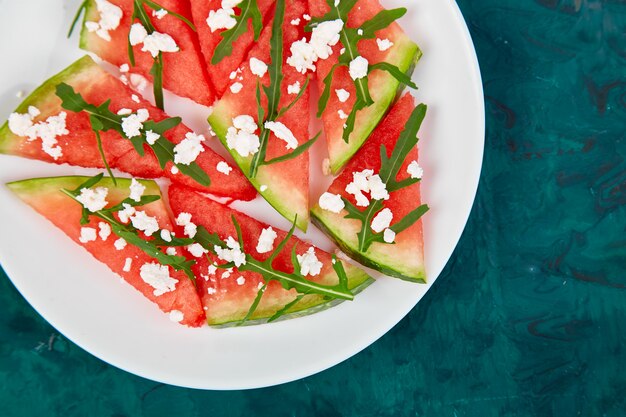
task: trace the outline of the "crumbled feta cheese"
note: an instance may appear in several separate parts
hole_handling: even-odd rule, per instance
[[[371,227],[374,232],[379,233],[390,226],[391,222],[393,219],[393,214],[389,208],[385,208],[376,215],[372,221]]]
[[[221,278],[224,279],[230,278],[232,272],[233,271],[229,269],[229,270],[223,272]]]
[[[123,209],[119,211],[118,212],[118,216],[121,222],[125,224],[129,222],[130,221],[130,217],[136,213],[136,209],[130,205],[126,203],[123,203]]]
[[[301,85],[299,81],[296,81],[295,83],[288,85],[288,94],[291,95],[297,95],[300,93],[301,89]]]
[[[160,20],[164,18],[168,13],[168,11],[164,9],[159,9],[161,10],[153,10],[153,11],[152,15],[158,19]]]
[[[215,275],[217,271],[217,269],[216,265],[212,264],[210,264],[208,268],[208,274],[211,275]]]
[[[120,71],[120,72],[125,73],[129,72],[130,68],[128,64],[123,64],[119,67]]]
[[[322,209],[335,213],[339,213],[345,208],[345,204],[340,195],[324,192],[326,193],[322,194],[319,200],[319,204]]]
[[[312,45],[306,41],[306,37],[301,40],[291,43],[290,50],[291,54],[287,60],[287,64],[291,66],[304,75],[308,70],[315,71],[316,69],[315,63],[318,58]]]
[[[196,134],[192,132],[188,132],[182,141],[174,147],[174,163],[177,164],[189,165],[197,159],[200,154],[205,150],[202,144],[205,140],[205,136]]]
[[[171,232],[170,231],[166,229],[162,229],[160,232],[160,236],[163,241],[167,242],[171,242],[172,240]]]
[[[249,62],[249,66],[252,73],[253,74],[259,77],[263,77],[267,72],[268,68],[268,65],[262,61],[254,57],[252,57]]]
[[[138,91],[142,91],[145,90],[148,84],[148,80],[146,78],[139,74],[130,74],[130,81],[131,87]]]
[[[102,187],[98,187],[94,189],[89,188],[85,188],[81,189],[81,193],[75,199],[82,204],[85,208],[91,212],[96,212],[101,210],[105,208],[108,203],[106,199],[109,191],[107,188]]]
[[[179,171],[178,167],[174,166],[172,166],[170,170],[173,175],[177,175],[180,171]]]
[[[184,319],[184,315],[181,311],[177,310],[171,310],[169,314],[169,318],[172,322],[179,323],[183,321]]]
[[[140,202],[142,196],[146,189],[146,187],[140,183],[134,178],[132,178],[130,188],[130,193],[129,198],[137,202]]]
[[[354,80],[356,80],[364,78],[368,76],[369,63],[367,59],[361,56],[359,56],[350,62],[349,67],[349,71],[350,77]]]
[[[130,139],[137,136],[141,136],[141,130],[143,127],[143,123],[147,121],[149,117],[149,112],[145,109],[138,109],[136,114],[132,114],[126,117],[122,118],[122,128],[126,137]]]
[[[191,255],[197,258],[201,257],[208,252],[203,246],[198,243],[194,243],[194,244],[187,246],[187,249]]]
[[[266,121],[264,125],[266,129],[269,129],[277,138],[286,142],[286,149],[296,149],[298,146],[298,141],[289,128],[282,123],[278,122]]]
[[[197,232],[197,226],[191,221],[192,215],[184,212],[179,214],[179,215],[176,219],[176,224],[179,226],[184,227],[184,234],[190,238],[194,238]]]
[[[138,96],[134,94],[131,95],[131,100],[136,103],[140,103],[140,100]]]
[[[219,161],[216,167],[217,171],[223,174],[228,176],[233,169],[232,167],[228,165],[229,164],[223,161]]]
[[[301,255],[297,255],[298,262],[300,263],[300,272],[302,276],[316,276],[320,274],[323,265],[318,259],[316,255],[313,247],[310,247],[307,252]]]
[[[178,253],[176,248],[174,247],[167,247],[166,250],[166,254],[170,256],[176,256],[177,254]]]
[[[309,21],[311,20],[311,16],[308,14],[304,14],[303,17],[304,20]]]
[[[338,110],[338,115],[341,120],[345,120],[348,119],[348,115],[341,109]]]
[[[259,238],[258,243],[255,250],[259,253],[266,253],[272,251],[274,248],[274,242],[277,237],[277,233],[273,229],[272,227],[268,227],[263,229]]]
[[[324,158],[322,162],[322,172],[324,176],[330,176],[332,173],[330,165],[330,159],[328,158]]]
[[[384,230],[384,234],[383,236],[384,242],[389,243],[389,244],[394,243],[396,235],[396,234],[392,229],[388,228]]]
[[[233,83],[230,87],[230,89],[233,94],[237,94],[242,90],[243,86],[240,82],[235,82],[237,83]]]
[[[129,37],[129,41],[132,46],[138,45],[144,42],[148,35],[146,28],[140,23],[135,23],[130,27]]]
[[[343,20],[339,19],[334,19],[336,20],[320,22],[312,31],[310,43],[314,50],[316,55],[320,59],[327,59],[332,53],[332,47],[338,43],[340,39],[340,33],[344,26]]]
[[[131,271],[132,263],[132,258],[127,258],[126,257],[125,262],[123,269],[124,272],[129,272]]]
[[[238,277],[236,281],[239,286],[243,286],[245,284],[246,280],[243,276],[239,276],[241,277]]]
[[[143,211],[137,211],[130,219],[134,228],[143,231],[146,236],[150,236],[159,230],[159,226],[158,221],[155,217],[149,216]]]
[[[350,94],[347,90],[343,89],[337,89],[335,91],[339,101],[342,103],[344,103],[349,99],[350,95]]]
[[[390,197],[388,192],[386,188],[386,184],[382,180],[378,174],[370,177],[368,181],[370,192],[372,199],[377,200],[388,200]]]
[[[407,172],[410,176],[411,178],[416,179],[421,179],[423,176],[424,171],[418,163],[417,161],[412,161],[407,168]]]
[[[259,188],[260,192],[265,192],[268,188],[268,186],[266,185],[261,185]]]
[[[379,50],[384,52],[385,51],[391,48],[394,44],[393,42],[392,42],[388,39],[383,39],[377,38],[376,40]]]
[[[362,29],[359,28],[357,31],[357,33],[359,36],[363,36],[363,32],[364,33]]]
[[[88,21],[85,25],[89,32],[94,32],[101,38],[107,41],[112,41],[109,32],[118,28],[122,18],[123,12],[121,8],[105,0],[96,0],[96,6],[100,16],[99,22]]]
[[[207,19],[206,18],[206,22],[212,32],[222,29],[230,29],[234,27],[237,22],[234,16],[234,10],[230,8],[221,8],[216,10],[211,10]]]
[[[58,143],[57,137],[69,134],[69,132],[66,128],[66,121],[67,113],[62,112],[55,116],[48,117],[45,121],[41,121],[36,124],[33,123],[33,119],[40,115],[40,111],[34,106],[30,106],[27,113],[24,114],[12,113],[9,117],[8,123],[10,131],[18,136],[27,137],[29,141],[33,141],[39,138],[42,142],[42,150],[55,160],[62,156],[62,150]]]
[[[372,170],[363,170],[362,172],[353,172],[353,181],[347,185],[345,190],[350,194],[354,195],[358,206],[365,207],[369,206],[369,200],[363,193],[365,192],[370,193],[371,198],[375,200],[389,200],[389,195],[386,186],[378,174],[374,175]]]
[[[106,241],[111,234],[112,232],[111,226],[108,223],[104,222],[99,222],[98,226],[99,230],[98,234],[99,236],[102,241]]]
[[[345,48],[341,48],[339,52],[340,52],[340,55],[343,55],[344,54],[346,50]]]
[[[261,281],[261,283],[260,281],[257,285],[257,290],[261,290],[265,285],[265,283]]]
[[[237,71],[232,71],[229,76],[230,81],[235,79],[237,75]]]
[[[151,146],[155,144],[156,142],[160,137],[161,136],[151,130],[145,132],[146,138],[146,142]]]
[[[207,291],[209,295],[213,295],[217,293],[217,290],[215,288],[211,287],[209,287]]]
[[[149,52],[155,59],[161,52],[167,52],[171,53],[179,51],[179,48],[174,39],[168,34],[157,32],[156,31],[151,34],[147,36],[143,42],[143,46],[141,50],[145,52]]]
[[[246,264],[246,255],[241,250],[239,243],[231,237],[228,237],[226,241],[227,248],[223,248],[217,245],[213,248],[219,259],[228,262],[234,262],[235,266],[239,267]]]
[[[290,24],[294,26],[296,26],[300,25],[301,20],[299,19],[301,18],[297,18],[292,20],[291,20]]]
[[[89,227],[81,227],[81,230],[79,240],[82,243],[86,243],[96,241],[97,237],[97,233],[96,229]]]
[[[132,110],[127,108],[122,108],[117,112],[117,116],[118,115],[126,116],[132,114]]]
[[[143,281],[154,288],[153,294],[157,296],[174,291],[178,282],[178,280],[170,276],[168,267],[157,263],[146,263],[140,267],[140,275]]]
[[[114,246],[116,250],[120,251],[124,249],[127,245],[127,243],[123,238],[119,238],[114,242]]]
[[[234,118],[232,127],[228,128],[226,137],[227,139],[227,146],[232,150],[234,150],[243,157],[255,154],[259,151],[260,143],[260,139],[255,133],[258,127],[256,123],[252,117],[248,115],[241,115]]]

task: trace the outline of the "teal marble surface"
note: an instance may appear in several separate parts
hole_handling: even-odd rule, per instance
[[[27,304],[4,275],[0,276],[0,416],[126,417],[135,416],[295,416],[300,417],[437,416],[597,416],[618,417],[626,415],[626,0],[459,0],[476,44],[484,79],[488,128],[484,168],[478,197],[465,234],[441,278],[408,317],[375,344],[353,358],[321,374],[274,388],[236,392],[207,392],[170,387],[130,375],[91,356],[60,335]]]

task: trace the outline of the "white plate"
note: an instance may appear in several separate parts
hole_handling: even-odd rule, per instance
[[[110,364],[146,378],[180,386],[209,389],[239,389],[263,387],[299,379],[328,368],[354,355],[381,337],[405,316],[428,290],[447,262],[462,232],[472,206],[480,173],[484,141],[484,109],[480,73],[472,43],[462,16],[453,0],[385,1],[387,7],[407,6],[410,10],[400,23],[424,50],[424,57],[417,67],[414,78],[420,88],[415,97],[429,105],[427,120],[420,134],[421,158],[426,174],[423,184],[423,198],[432,208],[425,218],[426,263],[430,281],[428,285],[419,285],[382,277],[353,301],[312,316],[268,325],[219,330],[204,328],[191,330],[173,323],[139,294],[113,276],[108,269],[88,256],[48,222],[26,207],[0,185],[0,262],[19,291],[42,316],[76,344]],[[81,56],[76,39],[67,41],[64,36],[79,1],[34,0],[21,2],[0,0],[0,54],[4,63],[0,68],[0,119],[4,120],[20,100],[15,95],[20,90],[30,90]],[[80,168],[57,166],[0,155],[0,183],[40,176],[90,173]],[[171,113],[184,112],[186,122],[193,128],[204,131],[205,109],[190,106],[185,100],[169,100]],[[280,227],[289,227],[260,201],[244,207]],[[313,231],[308,236],[323,248],[332,247],[324,237]],[[318,146],[313,167],[317,170],[324,151]],[[315,184],[313,194],[321,192],[323,186]]]

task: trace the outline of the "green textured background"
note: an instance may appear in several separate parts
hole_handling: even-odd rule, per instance
[[[469,225],[446,270],[426,297],[396,328],[361,354],[327,371],[304,380],[274,388],[240,392],[202,392],[164,386],[120,371],[89,355],[64,338],[34,312],[3,275],[0,279],[0,416],[113,416],[301,416],[438,416],[626,416],[626,0],[460,0],[460,4],[474,38],[482,68],[487,102],[487,136],[484,169],[479,193]]]

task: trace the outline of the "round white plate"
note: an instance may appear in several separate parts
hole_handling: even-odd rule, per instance
[[[414,79],[420,87],[415,97],[429,105],[429,113],[420,134],[420,162],[424,167],[423,198],[432,208],[425,218],[425,246],[429,285],[419,285],[383,277],[358,296],[356,300],[308,317],[266,325],[219,330],[207,328],[189,329],[170,322],[157,308],[73,243],[53,226],[15,198],[4,186],[0,185],[0,263],[20,292],[39,313],[63,334],[90,353],[115,366],[143,377],[179,386],[208,389],[240,389],[270,386],[302,378],[336,365],[362,350],[386,333],[414,307],[439,275],[453,251],[468,218],[478,184],[484,143],[484,110],[481,80],[475,52],[465,23],[453,0],[394,0],[383,2],[388,7],[406,6],[410,10],[400,23],[423,50],[424,55],[415,72]],[[4,63],[0,68],[0,120],[5,120],[20,101],[16,95],[20,90],[29,91],[82,55],[77,46],[77,39],[67,40],[65,34],[79,1],[42,0],[14,1],[0,0],[0,54]],[[0,184],[15,180],[53,175],[92,174],[89,170],[48,164],[0,155]],[[206,132],[206,109],[169,97],[169,113],[182,115],[189,127]],[[279,227],[288,228],[288,224],[273,213],[263,201],[237,206]],[[324,249],[331,249],[332,245],[318,232],[312,230],[307,236]],[[324,146],[317,146],[312,171],[318,177]],[[324,186],[318,181],[313,186],[313,198],[320,194]]]

